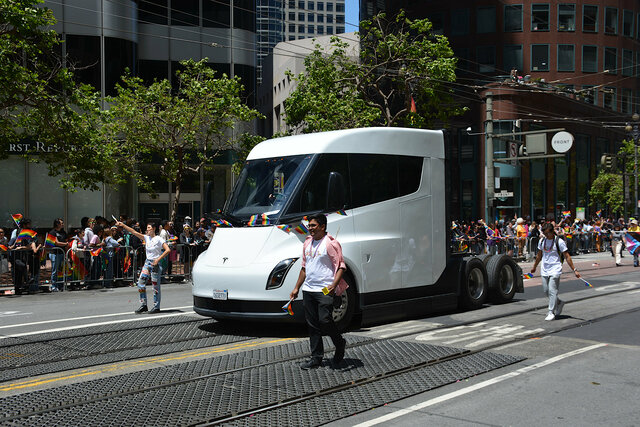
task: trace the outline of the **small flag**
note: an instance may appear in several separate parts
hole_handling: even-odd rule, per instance
[[[634,254],[640,247],[640,232],[626,232],[624,236],[625,238],[626,247],[627,251],[631,254]]]
[[[603,210],[597,210],[596,213],[597,216],[600,217],[601,217],[602,211]]]
[[[579,279],[582,280],[585,284],[586,287],[590,287],[593,288],[593,284],[592,286],[589,282],[582,278]]]
[[[276,226],[277,228],[282,230],[290,234],[291,228],[292,227],[286,224],[281,224],[283,225],[278,225]]]
[[[173,236],[171,235],[168,240],[171,243],[176,243],[178,241],[178,237],[177,236]]]
[[[37,234],[37,232],[33,230],[27,229],[25,229],[21,231],[17,237],[16,242],[20,242],[27,239],[31,239],[35,237]]]
[[[45,247],[55,247],[57,242],[57,240],[55,236],[50,234],[51,233],[47,233],[45,241]]]
[[[78,278],[84,278],[87,274],[87,272],[83,262],[73,251],[70,251],[70,255],[72,263],[72,270],[76,272],[78,276]]]
[[[531,273],[524,273],[523,276],[524,279],[531,279],[533,278],[533,274]]]
[[[0,244],[0,251],[4,252],[8,251],[8,250],[7,246]]]
[[[13,220],[17,227],[18,226],[19,226],[20,221],[23,217],[23,215],[19,213],[17,214],[13,214],[12,217]]]
[[[345,210],[338,210],[336,213],[343,216],[347,216],[347,212],[346,214]]]
[[[129,269],[131,265],[131,259],[130,254],[128,249],[126,249],[126,251],[123,263],[123,270],[125,273],[128,272]]]
[[[415,101],[411,95],[410,113],[417,113],[417,109]]]
[[[96,257],[100,255],[102,251],[102,248],[97,248],[90,251],[91,255]]]
[[[290,315],[294,315],[293,309],[292,308],[292,304],[293,300],[290,300],[281,308]]]
[[[309,230],[308,229],[305,225],[301,223],[293,230],[300,234],[307,234]]]
[[[227,221],[223,219],[219,219],[221,220],[218,220],[218,224],[220,225],[224,225],[228,227],[233,227],[232,224]]]
[[[566,218],[571,216],[571,211],[562,211],[563,218],[564,217]]]
[[[39,260],[42,265],[46,260],[46,250],[44,248],[40,251],[39,256]]]

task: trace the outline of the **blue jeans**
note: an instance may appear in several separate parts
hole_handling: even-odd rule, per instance
[[[60,253],[52,252],[48,255],[51,262],[51,282],[52,286],[56,288],[60,288],[62,284],[58,279],[58,271],[61,271],[63,260],[64,262],[64,256]]]
[[[542,286],[544,293],[548,296],[549,300],[548,308],[549,312],[555,313],[556,305],[559,300],[558,296],[559,290],[560,275],[555,276],[542,276]]]
[[[140,296],[140,301],[142,305],[147,305],[146,283],[150,280],[154,291],[154,308],[160,308],[161,295],[160,282],[162,271],[161,262],[154,266],[153,265],[153,261],[147,259],[144,264],[138,281],[138,288]]]

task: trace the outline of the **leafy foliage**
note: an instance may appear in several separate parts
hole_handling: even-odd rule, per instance
[[[434,120],[445,121],[450,117],[463,111],[454,104],[447,84],[455,81],[456,60],[446,38],[432,33],[432,23],[426,19],[412,21],[401,12],[392,18],[380,13],[370,21],[361,22],[361,48],[358,59],[348,55],[349,43],[335,36],[327,49],[316,43],[315,49],[305,60],[306,72],[297,76],[290,75],[298,85],[285,104],[287,124],[304,132],[309,132],[377,125],[390,126],[427,126]],[[411,112],[411,99],[415,100],[417,111]]]
[[[158,170],[163,179],[174,184],[175,194],[171,217],[175,219],[180,198],[183,177],[189,172],[199,173],[200,169],[225,150],[234,148],[238,136],[234,130],[240,122],[246,122],[259,117],[259,113],[246,105],[241,98],[243,87],[239,77],[215,76],[215,71],[208,67],[204,59],[198,62],[192,60],[182,61],[183,70],[176,72],[178,87],[172,88],[168,80],[157,81],[146,87],[140,78],[127,75],[123,77],[123,84],[117,86],[117,95],[108,99],[110,107],[104,114],[104,132],[105,144],[113,149],[118,158],[118,165],[123,176],[132,176],[137,179],[138,185],[151,189],[153,184],[152,171]]]
[[[621,175],[603,171],[602,170],[593,182],[589,191],[590,202],[590,206],[603,205],[607,206],[610,212],[622,214],[624,207],[624,200]]]

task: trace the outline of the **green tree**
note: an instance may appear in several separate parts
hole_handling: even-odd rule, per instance
[[[590,202],[590,206],[605,205],[612,213],[622,214],[624,209],[624,201],[621,175],[602,170],[593,182],[589,191]]]
[[[158,170],[163,180],[173,183],[175,189],[174,202],[171,211],[171,219],[175,220],[184,177],[187,172],[197,173],[223,151],[234,148],[238,139],[243,140],[247,138],[235,130],[241,122],[246,122],[259,117],[259,113],[246,105],[241,98],[243,87],[239,77],[228,78],[225,74],[218,78],[213,70],[206,65],[206,58],[198,62],[191,60],[180,62],[185,69],[176,72],[178,85],[174,89],[168,80],[156,81],[147,87],[140,78],[127,75],[123,77],[123,84],[117,86],[117,95],[107,100],[110,107],[104,114],[104,142],[117,156],[121,175],[134,177],[140,186],[150,189],[153,183],[152,170]]]
[[[432,33],[432,23],[426,19],[412,21],[402,11],[392,18],[380,13],[370,21],[361,21],[360,54],[355,58],[348,54],[350,44],[335,36],[326,50],[317,43],[313,52],[305,58],[306,72],[296,76],[291,75],[298,85],[285,104],[287,124],[304,132],[311,132],[374,125],[423,127],[435,120],[445,121],[451,116],[463,112],[453,102],[448,84],[455,81],[456,60],[446,38]],[[413,99],[417,108],[415,112],[410,111]]]

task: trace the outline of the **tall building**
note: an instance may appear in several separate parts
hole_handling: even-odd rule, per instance
[[[256,7],[257,59],[257,85],[261,84],[262,80],[262,69],[264,58],[271,53],[276,44],[284,40],[285,35],[285,13],[284,2],[287,0],[256,0]]]
[[[127,68],[147,82],[172,77],[181,60],[208,58],[209,65],[218,71],[242,78],[248,103],[253,106],[255,97],[256,65],[255,45],[256,35],[256,0],[134,0],[46,0],[44,6],[50,8],[58,21],[54,28],[62,36],[61,53],[81,69],[77,73],[79,80],[92,85],[104,95],[114,95],[116,83]],[[22,157],[26,148],[17,144],[10,148],[9,158],[0,162],[0,201],[1,225],[10,225],[10,214],[19,212],[31,218],[35,227],[50,227],[54,218],[62,217],[70,227],[80,226],[80,217],[124,213],[144,220],[168,218],[173,194],[172,184],[158,178],[154,187],[156,197],[132,184],[114,188],[104,186],[101,191],[80,191],[73,193],[61,189],[55,177],[49,177],[46,165],[33,163]],[[178,215],[195,217],[222,207],[232,183],[231,162],[232,156],[229,152],[227,157],[208,167],[200,175],[190,174],[185,181]],[[36,145],[31,147],[35,151],[48,148]]]
[[[534,219],[558,214],[561,210],[571,210],[572,214],[588,216],[604,206],[591,206],[588,191],[600,168],[599,161],[602,153],[615,152],[626,135],[623,129],[640,102],[639,60],[640,56],[640,3],[632,0],[599,0],[556,2],[508,0],[459,1],[454,5],[444,2],[418,2],[406,0],[360,0],[361,19],[366,19],[381,11],[392,13],[404,8],[410,17],[431,19],[435,33],[446,35],[458,59],[458,82],[454,86],[460,103],[469,107],[468,114],[453,120],[451,152],[455,155],[453,183],[453,212],[465,219],[529,216]],[[574,135],[575,141],[572,149],[563,156],[535,160],[491,163],[491,159],[512,157],[509,153],[519,146],[520,132],[564,128]],[[499,192],[509,197],[495,197],[487,192],[486,175],[493,165],[500,177]],[[488,152],[487,122],[491,122],[495,134],[515,133],[512,138],[492,138],[493,152]],[[552,132],[547,137],[547,154],[553,154],[550,143]],[[487,113],[487,97],[493,101],[492,112]]]

